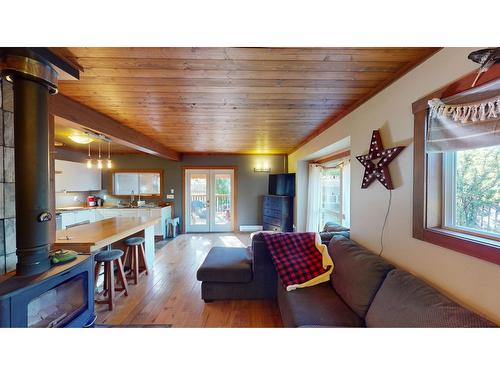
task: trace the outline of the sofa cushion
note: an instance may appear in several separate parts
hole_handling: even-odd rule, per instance
[[[283,322],[285,327],[316,326],[349,327],[360,327],[364,326],[363,320],[356,315],[342,300],[333,289],[329,283],[323,283],[308,288],[298,289],[288,292],[283,287],[280,280],[278,280],[278,301]]]
[[[452,301],[418,278],[402,270],[395,269],[388,274],[369,309],[366,318],[367,327],[494,327],[492,323]]]
[[[208,253],[203,263],[197,271],[197,278],[199,281],[220,282],[232,282],[247,283],[252,281],[252,257],[250,249],[237,247],[214,247]]]
[[[350,231],[341,231],[339,232],[320,232],[320,234],[321,242],[327,246],[329,245],[329,243],[333,237],[337,235],[341,235],[349,239],[350,237]]]
[[[361,247],[354,242],[342,236],[334,236],[330,242],[328,247],[335,266],[331,278],[331,282],[335,290],[338,294],[351,309],[362,318],[364,318],[373,299],[388,272],[394,268],[394,267],[379,256]]]
[[[326,222],[323,229],[323,232],[345,232],[350,230],[351,229],[342,226],[333,222]]]

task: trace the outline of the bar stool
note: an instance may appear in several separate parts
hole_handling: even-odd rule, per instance
[[[130,268],[128,277],[133,280],[134,284],[138,284],[138,277],[145,273],[147,276],[149,273],[148,267],[145,255],[144,245],[145,239],[142,237],[132,237],[125,240],[124,242],[127,247],[123,259],[123,263],[126,263],[129,252],[131,253],[130,260]],[[141,261],[144,267],[141,270],[140,265]],[[132,251],[129,249],[132,248]]]
[[[123,251],[118,249],[111,249],[109,250],[101,251],[94,256],[95,263],[94,285],[97,286],[97,282],[100,272],[102,262],[104,265],[104,289],[102,294],[108,298],[104,299],[95,299],[95,303],[100,304],[108,304],[109,311],[113,310],[114,299],[116,291],[121,292],[115,296],[117,297],[124,293],[128,297],[128,289],[122,262],[121,258],[123,254]],[[115,262],[117,267],[118,277],[122,286],[121,288],[116,288],[115,283],[114,266]]]

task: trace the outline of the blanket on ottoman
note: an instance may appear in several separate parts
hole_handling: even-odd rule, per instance
[[[318,233],[280,233],[262,232],[263,238],[266,244],[277,271],[287,291],[293,290],[297,288],[302,288],[318,284],[329,280],[329,276],[333,270],[333,262],[328,253],[326,246],[322,244]]]

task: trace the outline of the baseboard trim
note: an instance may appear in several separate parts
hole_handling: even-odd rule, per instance
[[[263,230],[263,226],[259,225],[240,225],[239,229],[241,233],[242,232],[252,232],[261,231]]]

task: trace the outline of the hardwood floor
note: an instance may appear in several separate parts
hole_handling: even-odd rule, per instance
[[[184,234],[167,243],[156,251],[154,269],[150,274],[141,278],[138,285],[129,285],[129,296],[117,299],[114,310],[110,313],[103,305],[96,305],[97,322],[116,325],[125,324],[170,324],[174,327],[282,327],[282,323],[277,302],[267,300],[229,301],[216,301],[206,305],[201,298],[200,282],[196,280],[196,271],[203,261],[210,248],[214,246],[247,246],[250,242],[249,234],[221,233],[211,233],[207,234]]]

